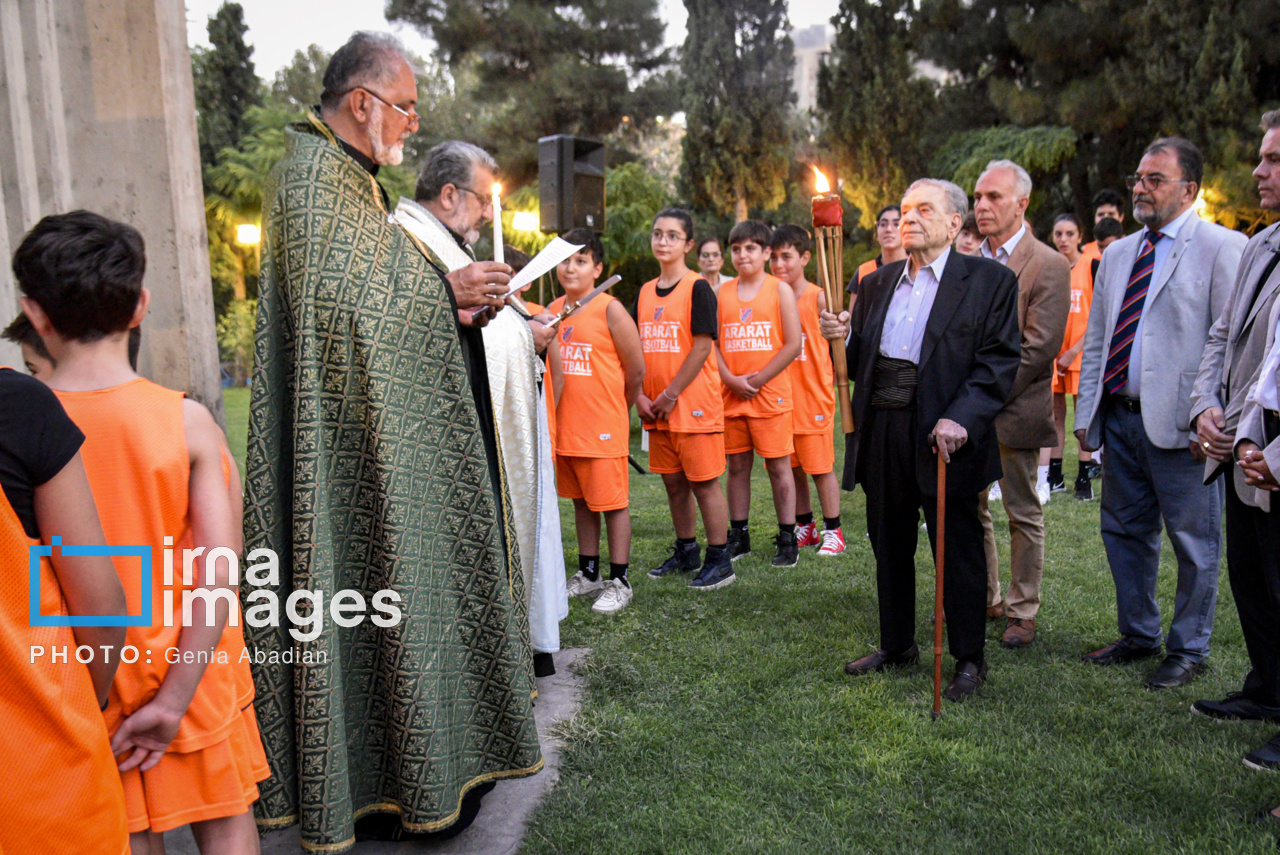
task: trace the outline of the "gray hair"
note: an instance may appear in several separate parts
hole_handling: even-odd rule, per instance
[[[457,140],[449,140],[438,144],[429,151],[419,173],[415,189],[415,200],[421,203],[429,202],[438,199],[444,187],[449,184],[459,187],[467,187],[472,179],[474,168],[478,165],[496,173],[497,165],[493,157],[483,149],[473,144]],[[467,188],[478,193],[484,194],[488,189]]]
[[[941,190],[946,200],[949,212],[958,214],[962,219],[968,214],[968,196],[962,188],[952,182],[934,178],[921,178],[913,182],[907,189],[907,195],[919,187],[926,186]]]
[[[336,108],[342,96],[354,88],[372,85],[386,86],[393,83],[402,63],[409,64],[403,44],[394,36],[388,33],[365,31],[358,31],[334,53],[324,73],[321,103],[323,112],[330,112]]]
[[[1262,115],[1260,125],[1262,131],[1268,131],[1280,127],[1280,109],[1267,111]]]
[[[1012,160],[1004,159],[994,159],[988,163],[979,179],[994,170],[1001,169],[1008,169],[1013,171],[1015,176],[1015,191],[1018,198],[1029,198],[1033,188],[1033,182],[1027,170]]]

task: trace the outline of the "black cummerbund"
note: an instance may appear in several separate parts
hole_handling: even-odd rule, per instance
[[[911,361],[878,355],[873,370],[873,389],[870,400],[871,409],[895,409],[909,406],[914,402],[915,390],[918,384],[918,366]]]

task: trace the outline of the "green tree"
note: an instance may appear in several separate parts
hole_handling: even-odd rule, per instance
[[[442,57],[456,73],[463,65],[476,75],[469,96],[480,110],[471,122],[454,130],[453,136],[464,136],[490,150],[503,166],[503,172],[513,184],[522,184],[536,176],[536,150],[530,142],[541,136],[560,133],[601,136],[615,129],[626,115],[634,121],[647,121],[654,104],[663,102],[644,80],[670,61],[662,45],[664,26],[657,13],[657,0],[567,0],[554,4],[533,0],[389,0],[387,18],[408,23],[434,39]]]
[[[819,72],[818,105],[824,120],[820,138],[821,148],[833,153],[839,174],[844,178],[843,196],[861,211],[860,222],[868,227],[878,209],[888,202],[899,199],[911,180],[924,174],[928,151],[930,119],[935,113],[934,85],[918,75],[912,61],[909,26],[912,0],[843,0],[833,21],[837,35],[828,61]]]
[[[196,48],[192,53],[194,87],[201,161],[206,168],[216,162],[218,152],[237,143],[244,132],[246,125],[245,115],[249,108],[261,103],[261,83],[256,74],[251,57],[253,48],[244,41],[247,27],[244,23],[242,7],[237,3],[227,2],[208,21],[209,48]]]
[[[751,207],[771,208],[784,201],[794,142],[792,73],[794,60],[785,0],[741,0],[732,4],[714,0],[684,0],[688,15],[688,31],[682,54],[682,67],[687,132],[683,142],[682,182],[697,207],[732,213],[738,222],[747,218]]]

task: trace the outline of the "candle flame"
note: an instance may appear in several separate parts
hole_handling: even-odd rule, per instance
[[[495,182],[492,187],[492,191],[494,195],[501,196],[502,188],[500,183]]]
[[[830,185],[825,175],[814,165],[813,169],[815,176],[815,188],[818,193],[823,194],[830,192]]]

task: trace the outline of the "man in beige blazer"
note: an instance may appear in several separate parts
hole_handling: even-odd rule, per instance
[[[1063,256],[1034,237],[1023,220],[1033,183],[1023,167],[1009,160],[990,161],[975,187],[975,213],[980,233],[984,236],[979,253],[1010,268],[1019,280],[1018,317],[1021,334],[1021,361],[1010,396],[995,421],[1003,473],[1000,484],[1009,521],[1011,541],[1011,581],[1004,605],[1008,625],[1000,643],[1011,650],[1024,647],[1034,642],[1044,560],[1044,514],[1037,487],[1040,448],[1057,444],[1051,388],[1054,361],[1062,344],[1070,306],[1070,266]],[[989,601],[1000,602],[999,562],[988,554]],[[991,516],[984,501],[980,509],[989,549],[994,546]]]
[[[1258,233],[1245,247],[1233,290],[1221,317],[1212,329],[1192,395],[1192,424],[1200,450],[1207,458],[1204,475],[1207,484],[1226,472],[1226,554],[1229,579],[1251,663],[1241,690],[1221,700],[1196,700],[1192,711],[1219,720],[1280,720],[1280,508],[1273,508],[1270,491],[1249,485],[1247,469],[1233,464],[1235,442],[1246,448],[1266,439],[1253,430],[1240,431],[1242,415],[1266,357],[1280,285],[1280,223]],[[1280,111],[1271,111],[1262,118],[1261,163],[1254,172],[1263,208],[1280,211]]]

